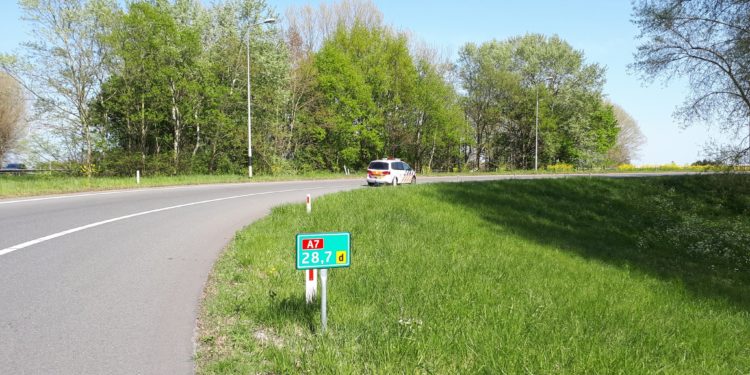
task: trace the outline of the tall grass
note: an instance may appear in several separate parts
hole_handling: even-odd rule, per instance
[[[301,205],[276,208],[270,216],[242,231],[216,264],[201,315],[197,361],[199,373],[655,373],[747,373],[750,369],[750,239],[750,180],[744,176],[699,176],[639,179],[601,179],[573,178],[562,180],[505,181],[359,190],[320,198],[308,217]],[[352,268],[331,270],[329,284],[329,333],[319,332],[320,307],[304,305],[303,273],[294,270],[294,233],[317,231],[351,231],[353,240]],[[685,247],[680,231],[705,232],[706,244],[696,248]],[[707,240],[718,233],[728,238],[717,241]]]

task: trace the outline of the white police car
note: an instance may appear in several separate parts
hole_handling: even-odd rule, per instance
[[[369,186],[388,184],[395,186],[404,183],[416,183],[416,173],[407,163],[397,159],[389,158],[385,159],[375,160],[370,163],[367,170],[367,176],[366,180]]]

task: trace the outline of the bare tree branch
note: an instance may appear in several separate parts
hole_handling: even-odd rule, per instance
[[[20,84],[11,76],[0,72],[0,162],[2,162],[7,154],[13,150],[24,133],[25,121],[26,103],[23,90]]]
[[[640,38],[642,42],[635,56],[635,63],[630,67],[643,73],[644,77],[650,80],[662,78],[668,81],[677,76],[687,76],[693,92],[675,114],[687,123],[699,120],[715,120],[723,130],[747,134],[749,137],[734,137],[739,142],[750,142],[750,0],[639,0],[634,5],[634,23],[641,28]],[[750,159],[749,147],[736,145],[733,150],[743,150]]]

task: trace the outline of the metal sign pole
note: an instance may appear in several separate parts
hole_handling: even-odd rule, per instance
[[[322,285],[321,294],[321,310],[322,330],[323,334],[326,330],[327,326],[327,310],[326,312],[327,304],[327,269],[320,269],[321,287]]]

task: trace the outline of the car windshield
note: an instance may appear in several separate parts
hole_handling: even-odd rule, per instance
[[[388,170],[389,168],[388,163],[386,162],[371,162],[368,167],[368,169],[377,170]]]

